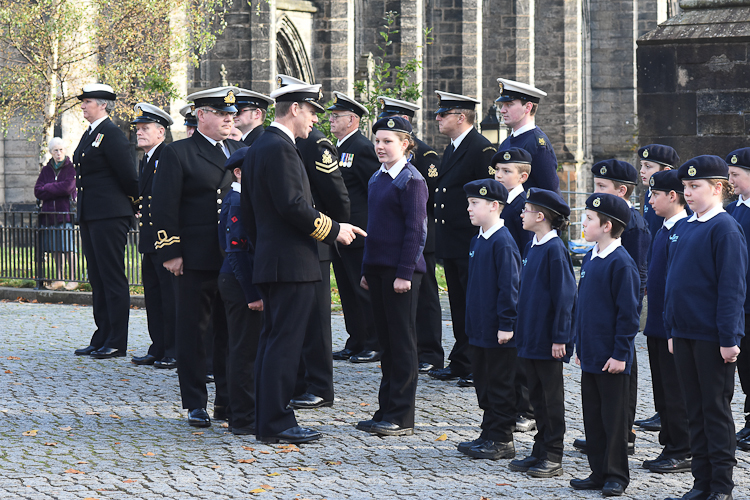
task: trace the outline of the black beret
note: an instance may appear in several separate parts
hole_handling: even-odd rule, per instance
[[[491,165],[511,163],[526,164],[531,164],[532,160],[531,154],[524,149],[520,148],[510,148],[506,150],[499,151],[491,158]]]
[[[637,184],[638,173],[634,166],[627,162],[614,159],[609,159],[595,163],[591,170],[595,177],[608,179],[622,183],[633,184]]]
[[[629,223],[631,216],[631,210],[627,202],[623,199],[615,195],[600,193],[595,193],[586,200],[586,209],[600,213],[621,223],[625,226]]]
[[[750,146],[745,148],[741,148],[731,152],[726,158],[726,163],[730,166],[740,167],[746,169],[750,169]]]
[[[651,190],[663,191],[669,193],[670,191],[674,191],[683,195],[684,187],[676,170],[665,170],[663,171],[655,172],[651,177],[649,183]]]
[[[690,159],[681,166],[678,170],[678,175],[681,180],[688,179],[728,179],[728,168],[727,164],[721,157],[713,155],[702,155]]]
[[[503,204],[507,204],[508,193],[507,189],[499,182],[493,179],[481,179],[466,183],[463,187],[467,197],[481,198],[491,201],[497,201]]]
[[[644,146],[638,150],[638,155],[640,159],[657,163],[674,168],[680,163],[680,159],[675,150],[670,146],[655,144]]]
[[[401,132],[411,134],[412,132],[412,127],[409,121],[399,116],[380,118],[372,127],[372,132],[375,133],[380,130],[384,130],[396,132]]]
[[[566,217],[570,216],[570,208],[560,195],[552,191],[538,188],[530,188],[527,192],[527,196],[526,203],[532,204],[537,206],[546,208]]]
[[[236,168],[240,168],[244,162],[244,160],[249,149],[249,147],[243,147],[233,152],[230,156],[225,162],[225,167],[230,170],[234,170]]]

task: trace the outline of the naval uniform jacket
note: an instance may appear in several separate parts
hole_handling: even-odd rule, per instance
[[[138,223],[140,232],[139,239],[139,252],[144,253],[157,253],[154,245],[156,240],[156,236],[151,215],[152,190],[153,178],[156,171],[158,161],[161,153],[166,145],[162,142],[154,151],[149,159],[148,163],[144,165],[139,173],[139,193],[138,206],[141,216]]]
[[[490,164],[496,148],[473,127],[462,141],[459,146],[448,158],[444,155],[438,172],[437,185],[434,189],[434,213],[436,239],[435,244],[436,258],[441,259],[464,259],[468,257],[471,239],[478,234],[478,228],[472,225],[467,212],[467,200],[463,186],[471,181],[494,176],[494,170]],[[453,147],[449,145],[446,152]]]
[[[437,187],[438,167],[440,163],[440,159],[436,151],[419,139],[413,136],[418,148],[413,151],[413,156],[409,161],[420,173],[424,178],[427,184],[428,191],[427,212],[427,237],[424,249],[424,253],[435,253],[435,225],[434,202],[435,188]]]
[[[192,137],[166,145],[161,152],[158,169],[154,175],[151,210],[156,236],[155,248],[160,261],[164,262],[179,257],[183,257],[183,264],[185,269],[219,271],[223,258],[216,234],[223,198],[231,188],[232,174],[225,166],[227,157],[197,131]],[[230,154],[245,145],[241,142],[227,139],[225,143]]]
[[[245,146],[251,146],[254,142],[259,137],[264,133],[264,129],[262,125],[259,125],[251,131],[248,134],[242,141]]]
[[[339,146],[341,172],[348,192],[351,206],[350,223],[363,229],[367,226],[368,216],[368,183],[373,174],[379,169],[381,164],[377,158],[372,142],[358,130]],[[357,237],[348,248],[364,248],[364,238]]]
[[[77,221],[87,221],[130,216],[134,215],[134,203],[138,195],[138,184],[137,173],[131,153],[129,140],[118,126],[107,117],[90,134],[86,131],[74,153],[73,160],[77,175]]]

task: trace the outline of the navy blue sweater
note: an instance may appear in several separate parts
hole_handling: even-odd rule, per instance
[[[648,225],[643,217],[634,207],[631,207],[631,218],[621,237],[622,245],[627,251],[633,259],[639,271],[640,283],[640,294],[641,300],[646,286],[648,267],[648,255],[652,236],[648,229]]]
[[[724,211],[704,222],[685,222],[674,227],[670,239],[664,311],[665,326],[672,337],[718,342],[723,347],[731,347],[739,344],[744,332],[744,310],[748,256],[745,236],[738,222]]]
[[[570,255],[563,242],[558,236],[541,245],[532,246],[528,243],[522,265],[518,306],[518,315],[515,336],[519,357],[532,359],[555,360],[551,353],[553,343],[567,344],[564,361],[569,361],[573,348],[572,320],[576,296],[576,282]]]
[[[426,265],[423,255],[427,232],[426,204],[428,196],[426,182],[417,169],[408,162],[394,179],[387,173],[378,170],[370,179],[368,186],[368,220],[363,261],[363,275],[370,266],[380,266],[396,268],[396,277],[410,281],[414,272],[425,273]]]
[[[648,264],[648,278],[647,282],[648,294],[648,315],[643,335],[662,339],[666,339],[669,337],[665,329],[663,318],[667,265],[668,243],[671,232],[663,225],[655,234],[651,247],[651,257]]]
[[[524,191],[514,198],[512,202],[504,207],[501,213],[501,217],[505,222],[505,227],[507,227],[522,257],[527,245],[533,239],[533,233],[523,229],[523,223],[521,217],[521,213],[524,208],[526,201],[526,193]]]
[[[600,258],[591,259],[592,251],[588,252],[582,263],[575,320],[576,347],[582,370],[594,374],[601,374],[604,366],[610,357],[626,363],[624,373],[629,375],[633,357],[633,343],[639,327],[638,301],[639,297],[639,278],[637,269],[633,260],[623,246],[617,248],[604,259]]]
[[[254,253],[252,244],[241,222],[240,193],[232,189],[224,199],[218,227],[219,246],[226,255],[219,273],[233,273],[242,288],[247,304],[262,299],[257,289],[252,283],[252,279],[254,260]]]
[[[516,345],[514,338],[501,346],[497,341],[497,331],[514,331],[516,325],[520,267],[520,254],[507,229],[503,226],[486,240],[482,235],[473,238],[470,245],[468,279],[466,302],[466,332],[471,345],[486,348],[510,348]]]
[[[739,223],[743,230],[745,236],[750,233],[750,208],[743,204],[738,207],[736,202],[733,202],[726,207],[726,211]],[[745,300],[744,307],[745,314],[750,314],[750,295],[748,295]],[[748,266],[748,273],[746,276],[746,283],[750,281],[750,263]]]
[[[649,189],[646,193],[643,208],[643,217],[647,223],[652,239],[663,225],[664,218],[657,215],[649,203],[651,196],[651,192]]]

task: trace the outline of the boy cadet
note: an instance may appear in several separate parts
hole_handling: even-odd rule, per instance
[[[135,125],[138,147],[145,152],[139,168],[139,250],[142,254],[142,276],[146,306],[149,334],[153,342],[144,357],[133,356],[132,363],[139,365],[153,365],[158,368],[176,368],[175,327],[175,298],[173,277],[156,258],[156,250],[154,246],[156,235],[151,217],[152,183],[164,145],[166,128],[173,124],[172,118],[165,112],[156,106],[146,103],[140,103],[135,106],[135,117],[131,123]]]
[[[419,171],[426,180],[428,189],[427,216],[427,238],[423,254],[427,269],[423,276],[419,290],[416,325],[418,350],[419,373],[427,373],[433,369],[442,369],[444,364],[444,351],[442,347],[442,316],[435,273],[436,264],[435,253],[435,206],[434,197],[437,184],[439,157],[436,151],[412,134],[417,146],[410,161]],[[398,116],[411,122],[419,107],[409,102],[380,95],[378,99],[381,109],[378,118]]]
[[[501,114],[505,125],[513,129],[511,135],[507,137],[500,146],[498,150],[507,150],[513,147],[524,149],[531,154],[533,169],[526,184],[525,188],[535,187],[559,192],[559,179],[557,175],[557,159],[551,143],[549,139],[540,128],[535,125],[535,117],[541,97],[548,95],[543,91],[528,84],[505,79],[497,78],[500,89],[500,97],[496,100],[499,104]]]
[[[371,177],[380,167],[372,142],[359,131],[361,117],[368,112],[366,107],[340,92],[334,92],[334,104],[328,108],[331,133],[338,139],[336,146],[340,155],[340,167],[348,193],[351,206],[351,214],[349,222],[358,227],[366,227],[368,216],[368,183]],[[381,359],[380,348],[373,324],[369,292],[359,286],[361,277],[364,248],[364,239],[355,239],[348,247],[339,249],[339,253],[334,252],[332,258],[333,266],[339,290],[346,327],[349,336],[344,349],[333,353],[333,359],[343,360],[348,358],[351,362],[360,363],[375,362]]]
[[[455,343],[449,356],[450,364],[442,369],[433,369],[428,375],[439,380],[450,380],[461,377],[466,379],[463,385],[471,385],[470,378],[471,363],[468,354],[468,340],[465,329],[466,313],[466,289],[468,281],[469,244],[477,232],[466,213],[466,204],[463,186],[470,181],[492,177],[490,161],[497,149],[473,127],[478,100],[466,96],[437,91],[439,102],[436,117],[440,133],[449,137],[452,142],[445,150],[439,167],[434,201],[435,215],[435,240],[436,258],[443,260],[448,290]]]
[[[247,146],[251,146],[253,143],[264,131],[263,124],[265,120],[268,106],[274,102],[266,95],[250,90],[240,88],[236,96],[236,101],[235,106],[238,110],[234,120],[234,125],[242,134],[241,141]]]

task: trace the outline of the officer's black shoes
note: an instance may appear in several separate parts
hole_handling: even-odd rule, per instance
[[[350,362],[355,363],[365,363],[376,362],[381,360],[382,352],[378,351],[362,351],[352,356],[349,359]]]
[[[332,358],[335,360],[347,360],[356,354],[353,350],[345,348],[339,351],[334,351],[332,354]]]
[[[415,429],[402,427],[396,424],[384,421],[380,421],[373,424],[369,432],[381,435],[388,436],[392,436],[413,435]]]
[[[474,381],[473,374],[470,374],[464,377],[460,377],[457,383],[458,388],[459,387],[474,387]]]
[[[670,473],[691,472],[691,458],[667,458],[653,463],[648,467],[651,472],[660,473]]]
[[[421,374],[425,374],[434,369],[434,365],[430,363],[419,362],[419,366],[418,371]]]
[[[462,453],[467,454],[469,450],[473,447],[483,443],[486,439],[481,436],[471,441],[461,442],[457,445],[458,451]]]
[[[106,359],[118,357],[125,357],[126,353],[125,350],[112,348],[101,348],[90,353],[90,357],[97,359]]]
[[[577,490],[590,490],[601,489],[604,484],[594,481],[590,476],[584,479],[570,479],[570,486]]]
[[[529,476],[537,478],[549,478],[562,475],[563,473],[562,463],[558,462],[554,462],[544,459],[533,466],[529,468],[527,472]]]
[[[364,420],[358,422],[355,427],[356,429],[361,430],[367,432],[373,432],[372,428],[377,422],[373,420]]]
[[[655,420],[655,419],[660,418],[658,412],[656,413],[650,417],[643,419],[636,420],[634,421],[634,425],[641,427],[643,423]]]
[[[737,448],[738,448],[744,451],[750,451],[750,436],[748,436],[741,440],[737,441]]]
[[[712,492],[707,498],[707,500],[733,500],[733,497],[731,493],[729,494],[720,493],[716,492]]]
[[[205,382],[208,384],[209,383],[215,383],[215,379],[214,374],[209,372],[209,373],[206,374],[206,378]]]
[[[691,490],[681,497],[671,497],[664,500],[707,500],[710,494],[711,493],[695,489],[691,489]]]
[[[74,352],[75,355],[81,356],[85,355],[89,355],[95,351],[96,351],[100,348],[90,345],[84,348],[76,349]]]
[[[510,470],[517,472],[526,472],[532,467],[538,464],[540,461],[539,457],[530,456],[523,459],[516,459],[511,461],[508,466]]]
[[[177,366],[177,362],[175,358],[166,357],[154,362],[154,367],[161,369],[175,369]]]
[[[213,419],[216,420],[229,421],[229,416],[228,411],[226,406],[218,406],[214,405]]]
[[[468,450],[467,455],[476,458],[496,460],[501,459],[515,458],[515,449],[513,441],[505,443],[493,441],[494,440],[485,440],[484,442],[474,446]]]
[[[246,427],[238,427],[232,426],[231,431],[233,435],[255,435],[256,431],[254,424]]]
[[[310,393],[305,393],[292,399],[291,399],[288,406],[294,409],[311,409],[323,407],[329,407],[333,406],[333,401],[327,401],[320,397]]]
[[[750,437],[750,423],[747,423],[741,430],[736,433],[736,441],[740,441],[746,438]]]
[[[534,419],[530,419],[519,415],[516,419],[515,432],[529,432],[537,428],[536,422]]]
[[[295,426],[272,436],[257,436],[257,440],[266,443],[277,443],[282,442],[298,444],[299,443],[307,443],[321,438],[322,434],[319,432],[308,428],[304,428],[299,426]]]
[[[586,448],[586,439],[575,439],[573,443],[574,448],[575,448],[580,452],[585,454],[587,453]],[[633,442],[628,442],[627,447],[627,455],[635,455],[635,446]]]
[[[652,464],[659,462],[665,459],[662,452],[658,457],[652,460],[644,460],[642,463],[642,468],[647,469],[649,469]]]
[[[139,357],[135,356],[131,359],[131,363],[138,365],[152,365],[158,360],[155,356],[148,354],[144,356]]]
[[[626,488],[621,484],[615,481],[607,481],[602,488],[602,492],[604,496],[622,496]]]
[[[188,411],[188,421],[189,425],[196,427],[209,427],[211,423],[209,416],[205,408],[199,408],[197,409],[192,409]]]
[[[429,375],[434,378],[440,380],[451,380],[468,375],[467,373],[455,371],[452,366],[448,365],[447,367],[439,369],[434,369],[428,372]]]
[[[647,431],[661,431],[661,420],[658,412],[652,419],[644,421],[640,425],[641,428]]]

